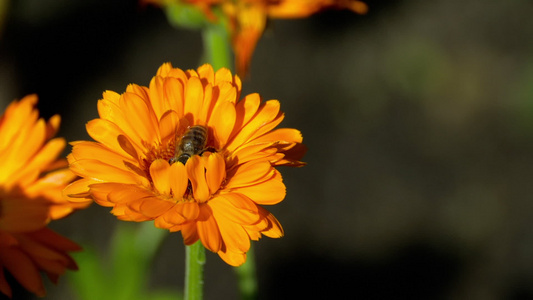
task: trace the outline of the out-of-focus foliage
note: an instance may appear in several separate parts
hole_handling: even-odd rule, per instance
[[[78,253],[75,257],[82,272],[73,273],[68,275],[73,287],[80,300],[105,299],[113,300],[152,299],[159,300],[182,299],[182,295],[175,290],[158,290],[152,291],[147,289],[150,271],[150,265],[153,259],[160,241],[166,235],[166,231],[154,228],[152,223],[148,224],[120,224],[114,234],[110,248],[110,257],[104,257],[91,247],[86,247],[85,251]]]

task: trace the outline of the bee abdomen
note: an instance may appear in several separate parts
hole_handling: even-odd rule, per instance
[[[198,124],[187,129],[181,138],[175,150],[175,155],[169,161],[170,165],[171,164],[178,161],[185,164],[190,157],[194,155],[199,154],[205,149],[207,141],[207,128]]]

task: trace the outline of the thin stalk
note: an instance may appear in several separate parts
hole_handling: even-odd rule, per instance
[[[204,55],[203,60],[212,65],[215,71],[223,67],[231,70],[232,62],[232,56],[231,47],[229,43],[229,36],[224,23],[221,19],[217,24],[209,24],[203,29],[202,34],[204,49]]]
[[[200,240],[194,244],[186,247],[186,256],[185,285],[184,300],[199,300],[203,299],[203,270],[206,260],[205,249]]]

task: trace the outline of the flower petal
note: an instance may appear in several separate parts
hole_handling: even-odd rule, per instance
[[[168,201],[164,201],[156,197],[147,197],[145,198],[141,198],[134,202],[130,201],[129,204],[131,208],[135,207],[135,211],[141,212],[144,216],[151,218],[155,218],[161,216],[174,206],[174,203]]]
[[[198,203],[194,202],[190,202],[186,203],[181,203],[175,204],[173,208],[167,212],[162,216],[165,222],[175,225],[180,225],[186,222],[194,221],[198,218],[200,210],[199,209]]]
[[[218,226],[211,209],[209,206],[204,204],[199,206],[200,210],[198,219],[196,223],[198,234],[204,246],[208,249],[213,252],[217,252],[221,249],[222,245],[222,240]]]
[[[257,136],[259,136],[257,132],[263,133],[267,132],[261,128],[267,126],[268,130],[269,130],[276,126],[283,119],[282,116],[278,116],[280,107],[279,101],[275,100],[269,100],[262,104],[259,108],[257,112],[249,122],[243,126],[229,142],[226,146],[228,150],[232,151],[249,140]]]
[[[23,287],[41,297],[45,297],[45,289],[38,270],[30,258],[24,253],[17,248],[13,247],[3,247],[1,254],[1,261],[4,266]]]
[[[269,161],[264,160],[260,161],[252,161],[239,166],[232,170],[229,170],[227,176],[230,179],[226,186],[228,188],[234,188],[246,186],[258,183],[264,181],[266,177],[270,175],[273,169]]]
[[[244,196],[239,194],[225,194],[212,198],[208,203],[216,214],[218,216],[222,216],[227,219],[231,220],[235,223],[242,224],[252,224],[257,223],[260,219],[257,206],[251,201]]]
[[[171,186],[170,183],[171,179],[170,170],[170,166],[168,161],[162,159],[158,159],[153,161],[149,169],[151,178],[155,188],[158,192],[162,194],[169,195]]]
[[[195,243],[200,238],[199,235],[197,228],[197,222],[191,222],[181,225],[177,225],[181,227],[181,230],[185,245],[191,245]],[[172,227],[171,230],[173,229]]]
[[[90,178],[102,181],[117,182],[129,184],[146,184],[148,183],[146,179],[132,172],[102,162],[94,159],[82,159],[70,163],[70,167],[73,172],[81,177]]]
[[[170,172],[169,177],[171,190],[175,199],[180,200],[183,196],[188,186],[188,178],[186,169],[184,165],[180,163],[175,163],[170,166]]]
[[[213,128],[215,139],[218,143],[217,147],[222,149],[227,142],[232,131],[234,127],[236,118],[235,105],[230,102],[226,102],[216,107],[210,120],[208,125]]]
[[[62,190],[63,197],[68,199],[69,201],[76,202],[88,202],[88,201],[92,202],[92,198],[90,196],[89,190],[89,186],[95,183],[101,182],[90,178],[82,178],[70,184]]]
[[[164,104],[163,108],[166,110],[172,110],[176,112],[180,117],[184,116],[184,107],[186,102],[184,96],[185,98],[185,89],[183,81],[176,78],[171,77],[167,77],[164,81]]]
[[[194,155],[187,161],[186,166],[187,170],[193,191],[195,200],[200,203],[207,201],[209,199],[210,195],[205,175],[205,170],[203,162],[198,155]]]
[[[256,203],[262,205],[272,205],[276,204],[280,202],[284,199],[286,194],[286,190],[285,186],[282,181],[280,173],[276,171],[276,175],[269,180],[255,185],[245,186],[247,187],[234,188],[232,191],[236,193],[240,193],[246,196],[251,199]]]
[[[247,233],[240,224],[235,223],[231,219],[227,218],[222,214],[218,214],[218,212],[213,209],[213,213],[217,223],[220,233],[225,245],[227,250],[235,252],[239,252],[244,253],[248,251],[250,247],[250,240]]]
[[[206,165],[206,174],[205,174],[210,193],[213,194],[219,190],[220,186],[226,175],[225,164],[224,158],[218,152],[213,154],[209,155]]]
[[[202,84],[199,78],[195,77],[191,77],[188,81],[185,88],[185,99],[187,99],[184,104],[184,116],[188,119],[191,124],[197,124],[197,117],[200,113],[201,107],[204,101],[204,93]]]
[[[246,253],[237,252],[233,252],[233,251],[228,250],[226,251],[219,251],[217,254],[228,264],[235,267],[241,266],[246,260]]]

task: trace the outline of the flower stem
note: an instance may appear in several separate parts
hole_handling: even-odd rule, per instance
[[[231,70],[232,62],[232,58],[231,47],[229,41],[229,35],[226,29],[226,25],[223,20],[223,18],[220,18],[219,22],[215,24],[209,24],[205,26],[202,32],[203,42],[205,47],[203,60],[211,64],[215,71],[223,67]]]
[[[247,253],[247,258],[245,263],[239,267],[235,268],[236,274],[237,272],[239,291],[240,291],[241,299],[246,300],[250,300],[257,299],[257,281],[256,276],[255,257],[252,245]]]
[[[198,300],[203,299],[203,268],[206,261],[205,249],[200,240],[194,244],[186,247],[186,254],[185,287],[184,300]]]

